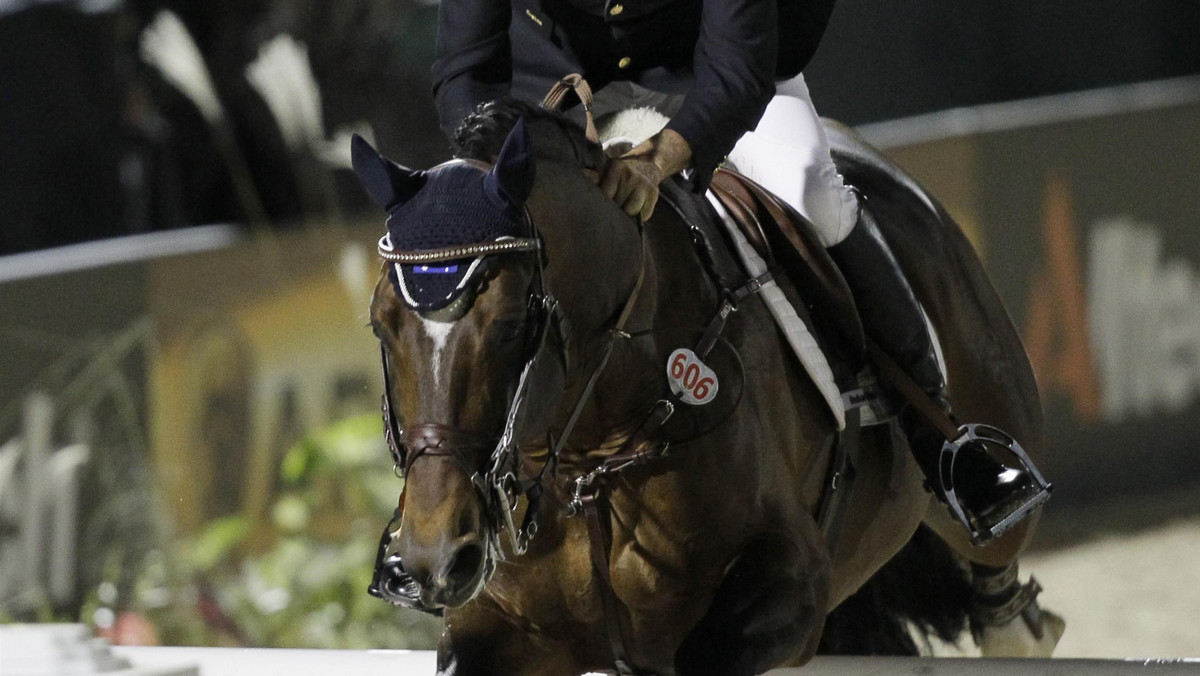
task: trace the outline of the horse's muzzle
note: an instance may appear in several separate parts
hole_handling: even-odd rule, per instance
[[[487,577],[488,565],[485,544],[475,535],[467,535],[434,550],[416,550],[416,556],[407,566],[401,556],[390,551],[391,527],[391,523],[382,536],[372,581],[367,593],[395,605],[440,615],[443,607],[458,607],[472,599],[481,589]]]
[[[427,604],[422,598],[422,591],[415,579],[404,570],[400,556],[393,556],[377,561],[374,579],[368,589],[368,594],[397,606],[413,609],[439,616],[443,613],[440,606]]]
[[[465,604],[481,591],[486,575],[486,553],[484,543],[473,533],[448,541],[440,541],[432,546],[422,547],[410,542],[408,548],[404,550],[404,570],[411,577],[420,596],[420,601],[424,606],[456,608]]]
[[[382,533],[375,563],[373,578],[367,590],[369,595],[399,606],[440,616],[442,612],[440,608],[426,605],[421,600],[421,592],[420,587],[414,578],[406,572],[400,556],[388,553],[388,547],[391,541],[393,529],[402,516],[398,508]]]

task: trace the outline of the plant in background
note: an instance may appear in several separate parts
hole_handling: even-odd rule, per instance
[[[180,543],[174,558],[155,553],[144,561],[128,602],[120,603],[111,586],[101,585],[85,608],[83,619],[117,624],[123,616],[106,609],[122,607],[148,618],[163,643],[182,645],[241,645],[263,647],[432,649],[441,633],[440,621],[415,612],[399,610],[367,595],[381,527],[390,520],[399,486],[387,463],[376,415],[349,418],[306,436],[289,450],[280,467],[280,492],[273,505],[267,546],[250,547],[251,527],[245,514],[215,519],[194,539]]]

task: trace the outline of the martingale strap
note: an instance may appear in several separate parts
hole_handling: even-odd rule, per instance
[[[602,583],[601,597],[608,636],[616,670],[619,676],[634,676],[635,672],[629,660],[626,647],[628,643],[624,628],[619,616],[619,601],[614,594],[609,568],[608,551],[611,541],[601,517],[601,509],[596,503],[600,496],[592,493],[582,497],[583,506],[590,543],[590,552],[593,568]]]

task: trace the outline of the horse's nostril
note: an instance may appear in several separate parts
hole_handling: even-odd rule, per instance
[[[473,581],[483,563],[484,553],[482,546],[476,543],[471,543],[462,547],[455,555],[447,569],[446,574],[447,587],[451,589],[460,590]]]

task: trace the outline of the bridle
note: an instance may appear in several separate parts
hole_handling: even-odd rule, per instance
[[[381,360],[384,379],[382,406],[385,438],[398,474],[406,478],[414,462],[425,456],[442,456],[451,458],[471,481],[491,523],[488,539],[489,560],[503,557],[498,540],[498,532],[506,527],[510,534],[513,551],[523,554],[537,529],[535,502],[540,496],[540,475],[534,479],[521,480],[518,444],[526,415],[525,403],[529,394],[532,372],[543,354],[551,332],[557,332],[561,348],[560,356],[564,369],[568,366],[565,320],[556,299],[545,290],[541,261],[533,266],[534,271],[525,323],[528,331],[521,372],[505,418],[504,429],[498,438],[490,438],[439,423],[419,423],[404,427],[399,424],[391,402],[392,377],[387,348],[381,342]],[[512,513],[520,494],[532,500],[525,519],[519,528],[513,524]],[[487,245],[473,246],[456,247],[451,255],[458,258],[471,257]],[[479,466],[475,452],[495,444],[485,467]],[[540,241],[533,237],[534,248],[511,250],[541,252]],[[425,258],[426,261],[453,260],[449,258]],[[484,255],[499,255],[494,251]]]
[[[451,458],[470,481],[484,507],[488,522],[488,575],[493,571],[495,560],[505,559],[499,540],[501,531],[508,531],[512,552],[523,555],[538,529],[544,478],[553,473],[561,452],[608,361],[617,337],[628,336],[624,329],[640,292],[645,274],[646,245],[642,223],[638,223],[641,247],[638,277],[609,333],[609,339],[573,410],[556,438],[548,438],[546,459],[536,476],[522,479],[519,446],[527,413],[527,403],[534,369],[546,351],[549,334],[555,332],[560,346],[559,357],[565,374],[569,372],[568,327],[557,299],[547,291],[544,278],[545,256],[541,238],[527,210],[522,211],[528,236],[434,250],[408,252],[396,251],[389,242],[380,241],[379,254],[390,263],[423,264],[466,258],[524,253],[535,253],[525,324],[528,328],[522,368],[505,417],[504,428],[498,438],[488,438],[439,423],[420,423],[401,427],[391,402],[391,368],[386,346],[381,343],[381,361],[384,379],[382,406],[385,438],[398,475],[405,478],[415,462],[425,456]],[[526,513],[519,527],[512,517],[521,496],[527,499]],[[474,453],[494,443],[493,449],[484,467],[479,466]],[[473,166],[484,169],[483,165],[471,162]]]

